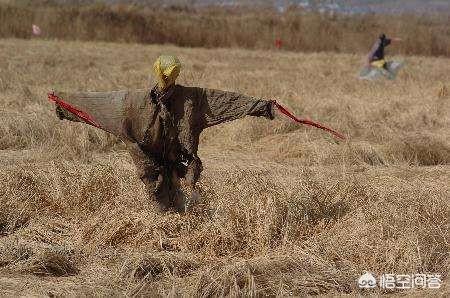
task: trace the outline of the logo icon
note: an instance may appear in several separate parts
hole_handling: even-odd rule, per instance
[[[377,284],[376,279],[370,272],[367,272],[361,276],[358,280],[358,285],[360,288],[369,289],[375,288]]]

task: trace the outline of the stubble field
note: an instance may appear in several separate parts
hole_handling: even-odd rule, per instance
[[[291,295],[388,293],[424,296],[449,295],[450,127],[450,59],[444,58],[403,57],[407,64],[396,81],[365,82],[355,78],[363,58],[355,55],[323,53],[307,54],[288,52],[217,49],[213,50],[124,44],[2,39],[0,46],[0,295],[151,296]],[[322,131],[293,124],[288,121],[247,118],[209,129],[203,133],[199,153],[205,167],[201,182],[201,200],[189,214],[159,213],[148,199],[123,144],[105,133],[81,124],[59,121],[45,95],[53,88],[66,91],[138,89],[150,86],[151,64],[160,53],[178,54],[183,65],[179,83],[235,91],[285,103],[298,114],[330,125],[349,136],[346,142],[337,141]],[[442,275],[443,285],[440,290],[380,291],[363,292],[357,288],[356,279],[365,271],[396,274],[435,273]]]

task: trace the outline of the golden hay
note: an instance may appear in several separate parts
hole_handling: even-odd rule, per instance
[[[450,184],[450,101],[436,96],[437,82],[450,82],[450,62],[444,58],[407,57],[408,63],[396,81],[364,82],[355,78],[361,58],[353,55],[322,53],[312,54],[224,49],[211,50],[156,46],[5,39],[0,41],[0,220],[0,295],[128,296],[314,295],[365,294],[356,286],[356,280],[363,272],[408,274],[422,272],[443,274],[444,284],[441,290],[411,291],[407,295],[448,295]],[[184,66],[179,83],[238,91],[284,102],[300,115],[318,120],[345,133],[350,140],[340,143],[322,131],[279,120],[273,122],[249,118],[206,130],[201,139],[200,153],[205,169],[201,183],[201,199],[190,214],[160,213],[148,199],[123,144],[105,133],[80,124],[59,121],[45,95],[53,88],[69,90],[99,90],[135,89],[147,86],[152,63],[163,52],[177,53]]]

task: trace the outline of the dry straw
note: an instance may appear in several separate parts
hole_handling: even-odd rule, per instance
[[[316,295],[365,294],[356,287],[356,279],[366,270],[376,273],[439,273],[448,285],[449,257],[450,168],[450,108],[448,98],[436,96],[436,82],[450,83],[450,64],[446,58],[407,57],[408,65],[395,81],[363,82],[356,79],[361,57],[347,54],[274,52],[218,49],[214,50],[118,44],[3,39],[0,45],[0,294],[8,296],[60,295],[65,296],[201,296]],[[53,88],[70,91],[136,89],[149,86],[148,78],[153,60],[163,52],[177,53],[184,66],[179,83],[237,91],[282,102],[297,114],[324,122],[349,136],[348,142],[340,143],[322,131],[285,122],[248,118],[205,131],[201,139],[200,152],[205,168],[201,184],[201,199],[190,214],[160,213],[148,198],[123,144],[99,130],[79,124],[59,121],[45,95]],[[407,293],[412,295],[449,296],[448,286],[441,289]]]

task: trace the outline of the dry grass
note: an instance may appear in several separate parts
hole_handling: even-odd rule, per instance
[[[412,15],[354,15],[350,16],[307,13],[300,9],[291,8],[287,12],[280,14],[268,9],[223,8],[211,7],[200,9],[177,7],[164,9],[156,4],[152,7],[143,7],[124,5],[108,6],[104,5],[64,6],[55,6],[39,4],[35,0],[27,4],[15,1],[15,5],[0,4],[0,37],[32,38],[31,25],[38,24],[42,29],[42,37],[49,39],[122,42],[160,44],[169,44],[193,47],[228,47],[258,49],[267,49],[274,48],[275,39],[282,39],[282,49],[306,52],[330,52],[367,53],[378,35],[383,31],[390,36],[402,37],[405,41],[394,45],[388,50],[393,53],[413,55],[450,56],[450,18],[447,14],[418,16]]]
[[[98,43],[30,41],[7,39],[0,41],[0,273],[0,291],[3,295],[138,296],[168,295],[174,296],[358,294],[355,279],[365,270],[377,273],[441,273],[448,286],[449,256],[450,106],[447,89],[450,85],[450,64],[447,58],[408,57],[406,66],[396,81],[364,82],[355,78],[361,59],[355,55],[278,53],[261,51],[186,49],[169,46],[150,46]],[[248,118],[208,130],[202,135],[200,155],[205,167],[201,184],[202,200],[190,214],[158,213],[146,196],[142,185],[135,175],[133,164],[121,143],[106,134],[83,125],[58,121],[45,95],[52,88],[71,90],[115,90],[147,87],[152,60],[162,52],[176,53],[185,64],[179,83],[239,91],[256,96],[280,99],[301,115],[322,121],[350,135],[347,143],[338,143],[323,132],[282,122]],[[412,291],[410,295],[449,295],[449,286],[437,291]]]

